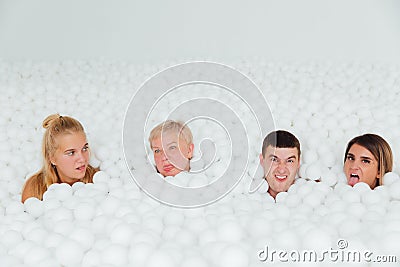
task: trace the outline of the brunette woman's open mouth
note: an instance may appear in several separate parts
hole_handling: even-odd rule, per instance
[[[357,183],[358,183],[360,179],[358,174],[352,173],[351,172],[349,179],[348,184],[352,186],[353,186]]]

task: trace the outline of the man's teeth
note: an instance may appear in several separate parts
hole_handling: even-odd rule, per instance
[[[359,177],[357,174],[350,174],[350,177],[360,178]]]
[[[283,176],[277,175],[275,176],[279,179],[284,179],[288,176],[285,175]]]

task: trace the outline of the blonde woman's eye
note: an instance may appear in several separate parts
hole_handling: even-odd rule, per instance
[[[71,151],[67,153],[68,156],[72,156],[76,153],[73,151]]]
[[[154,153],[159,153],[160,151],[160,149],[156,149],[155,148]]]

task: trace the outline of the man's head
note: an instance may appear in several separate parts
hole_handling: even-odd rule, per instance
[[[150,145],[154,155],[154,158],[157,170],[164,176],[174,176],[182,171],[189,171],[190,167],[190,160],[193,155],[193,151],[194,147],[192,139],[193,139],[190,129],[184,123],[168,120],[159,124],[151,131],[149,139]]]
[[[266,136],[263,142],[262,151],[260,155],[260,163],[264,170],[264,176],[269,185],[269,192],[271,196],[275,198],[278,193],[287,191],[290,186],[294,183],[295,178],[300,166],[300,155],[301,153],[299,140],[292,134],[286,131],[279,130],[270,133]]]

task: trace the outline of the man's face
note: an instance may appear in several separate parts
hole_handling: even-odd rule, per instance
[[[271,196],[275,198],[278,193],[287,191],[294,182],[297,171],[298,172],[300,165],[299,152],[296,147],[292,148],[279,148],[273,147],[269,145],[266,150],[264,155],[260,154],[260,163],[264,170],[264,175],[269,185],[269,192]]]
[[[193,144],[187,144],[185,140],[177,133],[173,131],[168,131],[152,140],[151,145],[157,170],[164,176],[174,176],[182,171],[189,171],[190,167],[190,163],[189,159],[193,156]]]

